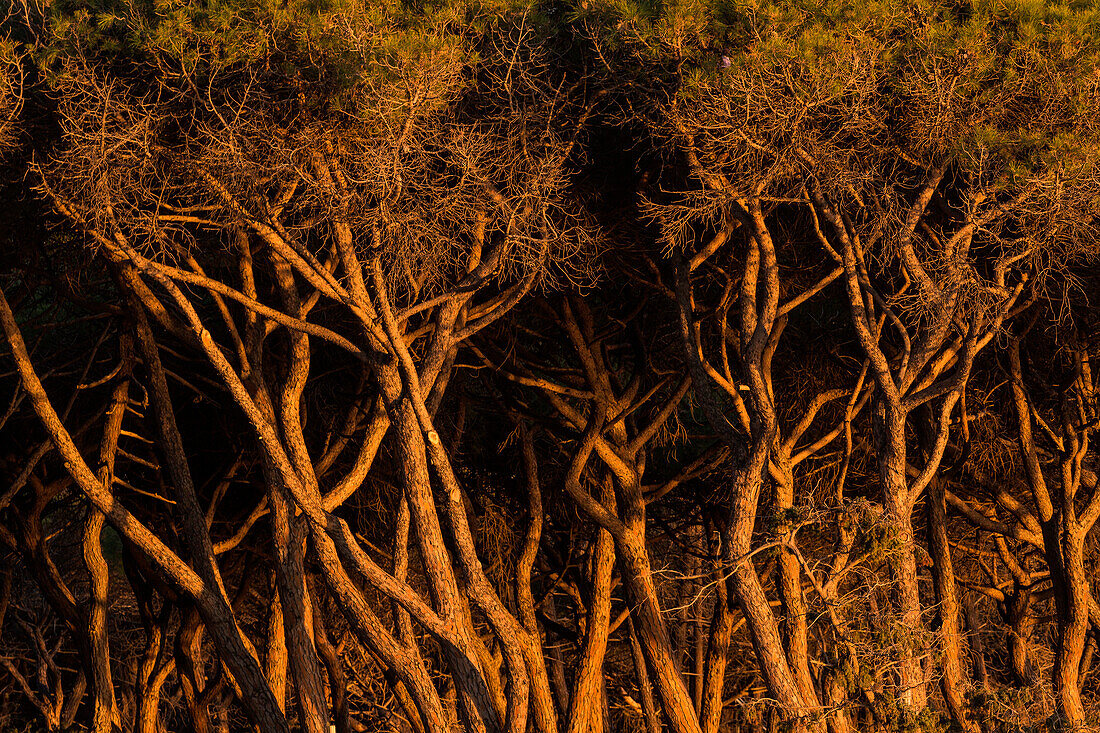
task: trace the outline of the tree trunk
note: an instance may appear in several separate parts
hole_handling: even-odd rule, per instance
[[[951,552],[947,533],[945,496],[943,486],[937,478],[929,486],[928,506],[929,544],[934,584],[938,605],[940,643],[943,655],[941,689],[952,720],[966,733],[980,733],[980,728],[970,713],[963,695],[967,682],[965,670],[962,663],[959,605]]]
[[[180,626],[177,632],[175,642],[176,668],[192,728],[195,733],[212,733],[208,710],[203,703],[203,693],[206,687],[204,656],[202,650],[203,625],[198,611],[193,607],[189,607],[185,612],[181,612]]]
[[[897,694],[900,702],[910,714],[917,715],[927,707],[927,680],[920,660],[924,645],[924,629],[919,594],[914,535],[911,520],[911,509],[907,506],[893,506],[888,509],[885,518],[891,538],[895,543],[889,564],[894,588],[895,617],[893,621],[899,649],[897,661]]]
[[[93,692],[93,718],[92,725],[94,733],[109,733],[113,726],[120,727],[119,713],[116,707],[110,663],[108,635],[108,614],[109,568],[103,555],[101,538],[106,516],[92,505],[85,523],[83,543],[83,555],[90,582],[90,596],[87,616]],[[129,382],[132,359],[126,340],[122,339],[121,347],[123,363],[123,374],[113,393],[100,447],[100,464],[99,479],[109,490],[114,482],[114,467],[120,433],[129,398]]]
[[[433,602],[441,616],[453,621],[459,642],[458,646],[448,645],[445,649],[449,670],[454,682],[465,724],[475,733],[482,730],[497,731],[502,727],[471,641],[474,632],[465,613],[450,555],[444,539],[431,486],[423,434],[409,399],[403,396],[406,391],[395,369],[383,368],[381,382],[400,450],[404,486],[423,564]]]
[[[761,671],[768,688],[786,715],[804,719],[813,712],[802,696],[798,682],[789,664],[778,625],[750,555],[752,535],[766,454],[756,451],[754,464],[738,472],[734,491],[732,520],[723,544],[724,560],[735,597],[748,625]],[[816,730],[824,730],[824,721],[816,721],[812,727]]]
[[[648,555],[644,547],[644,537],[631,531],[626,542],[620,547],[622,575],[634,613],[635,627],[649,663],[655,674],[657,691],[662,704],[662,708],[674,733],[701,733],[698,718],[689,694],[671,653],[671,645],[660,607]]]
[[[555,694],[555,699],[561,718],[565,719],[571,706],[569,690],[565,675],[565,666],[559,644],[550,644],[548,650],[550,657],[550,674]],[[559,623],[553,594],[550,594],[543,605],[546,618],[553,623]]]
[[[253,648],[238,625],[226,592],[202,509],[199,505],[186,453],[176,420],[165,373],[154,336],[143,315],[135,322],[138,347],[149,376],[150,397],[154,409],[156,430],[163,450],[166,472],[174,486],[181,537],[197,573],[204,581],[203,591],[196,599],[196,607],[201,614],[222,659],[242,693],[242,704],[255,725],[270,731],[290,733],[285,717],[267,682]],[[132,299],[135,312],[142,313],[135,295]]]
[[[1033,593],[1031,586],[1016,585],[1006,601],[1009,630],[1008,643],[1009,659],[1013,676],[1018,684],[1024,686],[1032,686],[1037,680],[1037,672],[1030,658],[1028,645],[1035,625],[1035,618],[1032,608]]]
[[[301,519],[291,523],[289,513],[291,508],[283,497],[276,496],[277,489],[270,494],[275,516],[276,573],[279,589],[279,596],[283,611],[283,621],[289,665],[295,682],[299,712],[299,723],[306,733],[328,733],[329,719],[316,651],[313,644],[313,632],[305,584],[304,556],[305,552],[305,528]]]
[[[282,602],[279,594],[278,583],[272,571],[272,598],[267,633],[267,642],[265,652],[265,674],[280,707],[285,713],[288,667],[288,659]]]
[[[783,611],[782,628],[788,660],[801,696],[805,705],[819,708],[820,704],[814,681],[810,672],[807,615],[807,608],[802,586],[802,569],[793,548],[785,544],[794,529],[786,515],[794,508],[794,496],[793,481],[789,468],[783,465],[780,470],[784,472],[784,480],[776,481],[776,509],[783,515],[777,531],[783,543],[779,548],[777,567],[778,575],[778,588]]]
[[[725,577],[722,563],[716,563],[715,571],[715,600],[706,652],[705,677],[700,720],[703,733],[719,733],[724,705],[724,690],[728,652],[733,630],[733,611],[729,603],[733,594],[730,590],[731,581]]]
[[[147,626],[147,644],[141,660],[135,686],[136,703],[134,733],[158,733],[159,709],[161,691],[175,665],[171,658],[164,655],[167,644],[167,627],[170,617],[170,607],[166,606],[167,612],[162,612],[157,623],[152,623]]]
[[[883,501],[885,510],[882,518],[888,544],[887,563],[891,574],[895,611],[893,630],[897,639],[897,697],[909,715],[918,715],[927,707],[927,679],[920,660],[924,650],[924,627],[918,583],[918,573],[915,554],[916,546],[912,522],[912,503],[906,478],[907,460],[905,433],[906,416],[897,405],[880,404],[873,417],[879,461],[879,472],[884,494]]]
[[[1071,730],[1085,726],[1085,712],[1081,698],[1078,680],[1080,662],[1083,655],[1088,628],[1089,578],[1085,569],[1083,548],[1084,534],[1067,527],[1064,531],[1065,588],[1067,599],[1067,612],[1060,626],[1053,676],[1054,689],[1057,702],[1057,711],[1063,725]]]
[[[323,619],[323,608],[319,606],[319,599],[311,595],[313,604],[312,620],[315,644],[328,675],[332,709],[335,729],[335,733],[354,733],[347,699],[346,678],[342,662],[336,649],[328,638]]]
[[[662,729],[660,719],[649,678],[646,661],[632,620],[628,617],[627,622],[633,663],[638,683],[639,691],[647,733],[660,733]]]
[[[615,554],[613,541],[609,533],[597,527],[597,535],[591,557],[591,593],[585,621],[585,629],[574,686],[571,697],[572,705],[567,733],[603,733],[604,723],[602,689],[604,676],[604,659],[609,633],[611,598],[611,579],[615,561]]]
[[[963,600],[966,613],[968,646],[970,651],[971,661],[971,667],[977,679],[980,690],[984,693],[989,693],[989,678],[985,660],[984,649],[982,638],[982,625],[976,605],[972,599],[964,595]]]
[[[93,507],[89,509],[85,525],[83,547],[85,563],[90,576],[90,606],[88,616],[88,626],[91,656],[93,700],[93,732],[98,733],[109,733],[118,720],[111,674],[107,621],[109,580],[108,567],[103,557],[100,538],[105,522],[105,515]]]

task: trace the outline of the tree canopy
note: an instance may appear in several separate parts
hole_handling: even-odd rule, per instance
[[[279,0],[20,0],[0,23],[0,499],[0,730],[473,733],[1084,731],[1100,724],[1097,452],[1100,261],[1100,3],[987,0],[579,0]]]

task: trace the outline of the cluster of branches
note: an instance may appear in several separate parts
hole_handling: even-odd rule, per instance
[[[0,373],[0,725],[149,733],[165,730],[566,732],[852,731],[1084,729],[1100,720],[1100,608],[1092,580],[1096,568],[1098,384],[1100,184],[1100,9],[1091,4],[785,3],[539,6],[226,2],[197,9],[179,3],[24,6],[5,19],[0,47],[0,152],[4,163]]]

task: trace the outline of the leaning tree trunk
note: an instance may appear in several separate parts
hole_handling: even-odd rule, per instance
[[[654,673],[656,686],[663,710],[674,733],[701,733],[699,721],[690,696],[671,652],[671,643],[658,600],[657,591],[648,555],[644,547],[644,537],[631,532],[619,548],[625,585],[632,605],[636,631]]]
[[[963,696],[967,682],[965,670],[962,663],[961,636],[959,613],[960,609],[946,523],[946,501],[943,487],[939,480],[934,479],[929,486],[928,507],[929,531],[929,544],[934,585],[937,599],[940,624],[939,635],[943,659],[940,686],[952,720],[966,733],[980,733],[980,727],[972,717]]]
[[[797,679],[790,666],[783,646],[781,633],[758,575],[751,559],[751,539],[760,487],[762,464],[738,472],[735,489],[733,518],[723,545],[731,586],[749,628],[753,645],[765,682],[786,716],[805,717],[813,713],[803,698]],[[815,730],[824,730],[824,722],[818,721],[813,724]]]

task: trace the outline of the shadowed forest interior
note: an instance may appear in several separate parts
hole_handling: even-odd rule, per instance
[[[347,733],[841,733],[1086,731],[1100,725],[1099,481],[1100,403],[1100,2],[1018,0],[8,0],[0,15],[0,731]]]

